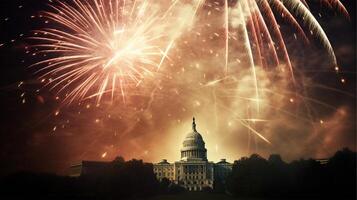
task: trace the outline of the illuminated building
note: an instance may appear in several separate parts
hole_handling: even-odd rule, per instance
[[[207,150],[205,147],[205,143],[200,133],[196,129],[195,117],[193,119],[192,128],[192,132],[188,133],[183,142],[183,145],[181,151],[181,160],[173,163],[169,163],[165,159],[158,163],[154,165],[154,172],[159,180],[166,178],[184,187],[188,190],[193,191],[199,191],[206,187],[213,189],[215,180],[224,181],[232,168],[232,164],[227,162],[223,159],[217,163],[212,162],[207,160]]]

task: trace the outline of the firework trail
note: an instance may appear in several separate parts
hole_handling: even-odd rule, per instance
[[[255,92],[255,98],[257,111],[259,114],[260,109],[259,102],[259,89],[257,76],[256,71],[256,65],[255,65],[252,51],[251,44],[249,38],[248,32],[246,28],[247,27],[245,23],[244,14],[242,7],[240,6],[238,10],[240,14],[240,18],[243,23],[243,29],[245,41],[245,46],[248,52],[249,58],[249,62],[252,70],[252,74],[254,82]],[[249,9],[247,2],[244,0],[244,4],[243,5],[245,6]]]
[[[301,16],[304,20],[304,23],[308,23],[307,24],[312,32],[316,32],[318,37],[320,38],[324,46],[325,46],[329,53],[332,59],[335,68],[336,65],[337,67],[337,62],[335,54],[327,36],[323,29],[319,23],[309,10],[301,1],[297,0],[293,0],[289,1],[285,0],[283,2],[294,11],[297,15]]]
[[[228,4],[228,0],[225,0],[225,15],[224,13],[225,17],[225,62],[226,74],[228,74],[228,62],[229,56],[228,58],[229,50],[229,14],[228,9],[229,5]]]

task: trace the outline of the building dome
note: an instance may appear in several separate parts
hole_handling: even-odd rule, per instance
[[[201,134],[196,131],[192,131],[194,132],[188,133],[183,142],[183,146],[182,150],[188,150],[201,149],[205,149],[205,144],[201,135]]]
[[[181,159],[186,160],[191,160],[189,159],[198,160],[207,160],[206,152],[205,143],[201,135],[196,129],[195,118],[193,118],[192,128],[192,132],[188,133],[183,142],[183,146],[181,150]]]

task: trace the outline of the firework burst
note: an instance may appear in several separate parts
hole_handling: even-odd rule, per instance
[[[169,21],[167,15],[170,9],[165,12],[148,1],[124,1],[114,0],[104,1],[100,0],[84,1],[76,0],[70,3],[58,1],[50,5],[52,11],[42,13],[48,25],[44,28],[35,32],[35,36],[30,38],[37,41],[33,47],[37,49],[36,54],[43,54],[47,58],[32,65],[40,68],[37,72],[41,79],[45,78],[49,79],[48,86],[60,93],[65,93],[65,102],[71,103],[75,100],[81,100],[95,97],[99,103],[103,95],[110,94],[112,99],[119,93],[125,102],[126,91],[141,84],[144,79],[152,78],[163,63],[179,31],[177,26],[173,27]]]

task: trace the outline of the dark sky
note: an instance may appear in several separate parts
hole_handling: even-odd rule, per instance
[[[67,166],[84,159],[100,159],[102,153],[97,153],[95,147],[88,149],[88,143],[95,143],[93,138],[98,137],[101,143],[99,152],[108,152],[102,149],[104,143],[105,148],[110,148],[109,141],[114,139],[108,136],[88,134],[74,124],[67,122],[67,118],[72,120],[80,109],[71,107],[66,109],[66,117],[59,119],[53,117],[61,105],[56,99],[54,94],[45,89],[35,92],[41,88],[41,83],[37,80],[33,70],[28,68],[35,60],[31,54],[26,54],[26,46],[30,45],[30,41],[25,38],[31,35],[31,30],[37,29],[43,25],[43,20],[38,18],[39,12],[47,8],[45,0],[0,0],[0,65],[1,69],[0,78],[0,147],[1,173],[6,174],[20,169],[64,173]],[[328,64],[325,59],[316,59],[314,57],[325,56],[318,39],[313,40],[311,47],[304,46],[288,45],[291,54],[300,65],[300,70],[307,74],[310,74],[309,78],[320,85],[337,89],[343,92],[333,92],[322,89],[315,89],[313,95],[336,108],[345,108],[349,113],[349,117],[342,126],[349,127],[343,130],[345,135],[342,139],[338,140],[338,144],[335,148],[346,146],[354,148],[356,125],[356,18],[356,2],[352,0],[342,1],[350,13],[351,21],[347,20],[340,15],[326,9],[315,3],[311,8],[315,16],[322,12],[322,17],[318,19],[328,35],[335,50],[338,62],[342,69],[341,73],[337,75],[329,70],[322,70],[323,66]],[[111,160],[117,152],[129,159],[136,156],[146,158],[130,149],[130,152],[124,151],[112,151]],[[71,132],[64,132],[59,136],[51,133],[54,127],[67,126],[71,126]],[[283,147],[272,150],[270,148],[262,147],[263,154],[278,153],[289,156],[289,152],[284,152]],[[334,115],[334,111],[327,109],[317,109],[318,114],[327,118]],[[88,112],[87,116],[74,120],[78,123],[84,124],[87,119],[92,119],[92,114]],[[306,153],[294,154],[291,159],[295,156],[312,156],[321,154],[312,154],[306,149]],[[126,136],[117,143],[119,147],[125,148]],[[147,157],[148,161],[157,161],[161,156]],[[109,122],[121,130],[120,123]],[[282,30],[289,32],[289,26],[282,26]],[[341,84],[341,78],[346,80],[346,84]],[[162,127],[155,127],[159,131],[166,129]],[[139,143],[130,145],[142,145],[139,140],[134,140]],[[160,143],[160,139],[156,138],[153,142]],[[319,148],[318,143],[311,143]],[[321,144],[323,148],[330,148]],[[126,140],[135,143],[131,139]],[[299,143],[308,145],[309,143]]]

